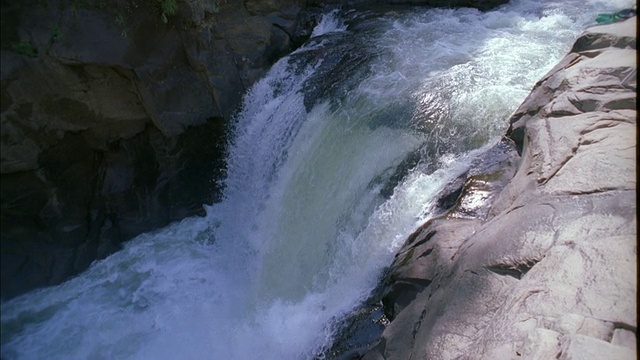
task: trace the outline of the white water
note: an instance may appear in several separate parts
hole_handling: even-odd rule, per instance
[[[310,44],[280,62],[248,94],[237,122],[230,150],[224,201],[208,208],[208,217],[187,219],[159,231],[143,235],[128,243],[125,249],[93,265],[87,272],[59,286],[35,291],[2,304],[2,359],[307,359],[329,342],[335,323],[364,299],[375,285],[382,268],[388,265],[405,237],[429,215],[430,202],[441,187],[467,167],[471,159],[506,130],[508,116],[526,96],[533,84],[565,54],[576,37],[598,14],[631,5],[628,1],[580,1],[515,1],[495,12],[483,13],[473,10],[412,10],[378,16],[350,12],[340,19],[335,12],[319,25]],[[422,161],[393,188],[393,195],[381,196],[396,168],[410,154],[418,154]]]

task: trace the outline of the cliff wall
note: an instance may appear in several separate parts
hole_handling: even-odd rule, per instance
[[[361,359],[584,359],[591,358],[628,359],[636,357],[637,311],[637,238],[636,155],[637,133],[636,93],[636,17],[624,22],[590,28],[581,35],[568,55],[539,82],[510,120],[511,127],[504,141],[488,154],[486,163],[479,163],[470,173],[455,206],[443,215],[428,222],[409,238],[392,265],[385,284],[383,301],[386,315],[391,321],[376,344]]]
[[[302,42],[312,24],[302,9],[303,1],[264,1],[86,0],[46,0],[26,2],[2,1],[1,99],[2,265],[2,297],[10,297],[38,286],[55,284],[84,269],[95,259],[104,257],[117,250],[122,241],[188,216],[204,214],[202,204],[215,202],[220,193],[219,180],[223,178],[227,123],[240,102],[242,94],[272,63]]]

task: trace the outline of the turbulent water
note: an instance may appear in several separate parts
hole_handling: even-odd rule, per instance
[[[516,1],[486,14],[471,9],[445,10],[414,8],[327,12],[306,45],[280,61],[245,96],[243,106],[233,125],[224,200],[207,208],[206,218],[191,218],[130,241],[123,250],[95,264],[83,274],[59,286],[38,290],[2,304],[2,359],[311,359],[330,343],[336,324],[368,295],[408,233],[430,216],[434,196],[448,181],[465,171],[471,159],[505,133],[508,119],[536,81],[567,52],[575,38],[601,12],[613,11],[630,5],[629,1]]]

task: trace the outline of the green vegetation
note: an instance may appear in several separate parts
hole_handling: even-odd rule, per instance
[[[37,56],[38,52],[34,45],[29,41],[27,40],[22,40],[20,41],[12,44],[11,46],[11,50],[17,53],[28,56],[33,58]]]
[[[78,12],[79,6],[80,5],[74,2],[70,5],[72,15],[76,16]]]
[[[49,39],[50,44],[51,44],[61,36],[61,27],[56,24],[57,25],[53,25],[50,29],[50,41]]]
[[[168,21],[168,17],[172,16],[176,14],[178,10],[178,5],[176,0],[157,0],[158,5],[159,4],[161,12],[161,19],[163,23],[167,23]]]
[[[115,24],[121,29],[121,33],[120,35],[124,38],[128,38],[128,31],[126,25],[127,21],[123,14],[118,11],[115,16]]]
[[[124,16],[120,13],[118,12],[115,17],[115,21],[116,25],[121,26],[127,25],[126,24],[126,20]]]

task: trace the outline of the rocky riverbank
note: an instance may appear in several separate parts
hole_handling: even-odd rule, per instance
[[[378,359],[584,359],[591,358],[628,359],[636,357],[637,310],[636,107],[636,17],[624,22],[590,28],[581,35],[568,55],[536,84],[530,95],[510,119],[511,127],[504,141],[491,151],[486,159],[493,159],[493,165],[476,167],[468,176],[456,203],[449,211],[425,224],[410,237],[397,255],[381,290],[386,317],[390,320],[378,342],[366,351],[352,351],[347,358]]]

